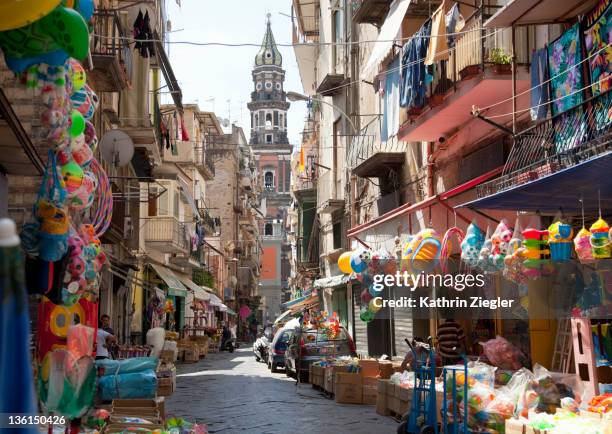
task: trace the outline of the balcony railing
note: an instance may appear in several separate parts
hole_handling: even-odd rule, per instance
[[[128,43],[127,34],[122,25],[117,10],[96,9],[92,21],[94,26],[91,52],[94,69],[91,75],[96,84],[96,89],[103,91],[119,91],[129,86],[132,69],[132,51]]]
[[[205,148],[201,146],[194,146],[194,163],[199,169],[203,169],[203,175],[207,175],[205,177],[210,180],[214,178],[215,172],[215,168],[213,159],[208,155]]]
[[[150,217],[146,219],[145,230],[145,241],[154,245],[158,251],[169,253],[172,252],[185,252],[188,248],[187,236],[184,222],[180,222],[173,216],[165,217]]]
[[[500,177],[477,188],[477,196],[481,198],[512,188],[579,164],[612,149],[612,122],[608,114],[612,108],[612,92],[608,91],[532,127],[516,135],[511,153]]]
[[[392,0],[352,0],[351,5],[353,13],[353,18],[356,23],[370,23],[379,26],[383,23],[389,11]]]

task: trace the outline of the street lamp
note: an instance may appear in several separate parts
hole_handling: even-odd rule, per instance
[[[349,123],[353,129],[354,133],[358,136],[358,131],[353,121],[342,109],[335,105],[326,101],[322,98],[310,97],[306,95],[294,91],[290,91],[286,93],[287,99],[292,102],[301,101],[310,101],[310,100],[319,102],[327,105],[338,111]]]

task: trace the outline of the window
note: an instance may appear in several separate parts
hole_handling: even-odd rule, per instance
[[[271,139],[273,138],[272,134],[267,134],[266,137],[266,143],[272,143],[273,140]]]
[[[273,227],[272,223],[269,222],[265,224],[264,231],[264,235],[267,236],[272,236],[273,234]]]
[[[267,189],[272,189],[274,186],[274,175],[271,171],[267,171],[264,175],[264,187]]]
[[[166,188],[160,195],[158,198],[157,203],[157,215],[161,216],[165,216],[169,215],[169,192]]]
[[[258,124],[259,118],[258,114],[255,114],[254,117],[254,126],[255,128]]]
[[[265,113],[262,109],[259,113],[259,126],[264,126]]]
[[[274,122],[273,124],[276,128],[279,124],[279,112],[277,111],[275,111],[273,112],[274,116]]]
[[[265,124],[266,128],[272,128],[272,115],[271,113],[267,113],[266,115],[265,122],[266,120]]]
[[[279,124],[281,128],[283,127],[284,123],[284,116],[281,112],[280,116],[280,120]]]
[[[341,221],[338,221],[334,222],[332,227],[333,233],[333,247],[334,249],[338,249],[342,247],[342,225]]]
[[[276,88],[277,90],[281,90],[281,85],[280,83],[276,83]]]
[[[333,14],[332,30],[334,43],[342,43],[343,25],[343,15],[341,10],[336,10]],[[333,68],[336,72],[341,65],[342,55],[342,46],[334,45],[332,47],[332,54]]]
[[[260,82],[259,81],[256,85],[256,90],[258,90],[258,91],[262,89],[262,83]]]
[[[268,81],[268,82],[265,83],[265,86],[266,90],[271,90],[272,88],[272,83]]]

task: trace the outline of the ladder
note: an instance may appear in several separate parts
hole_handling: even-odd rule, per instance
[[[571,322],[570,318],[563,318],[558,320],[558,326],[555,339],[554,350],[551,365],[551,370],[554,372],[569,373],[573,354],[573,344]]]

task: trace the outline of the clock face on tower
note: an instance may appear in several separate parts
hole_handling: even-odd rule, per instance
[[[271,90],[272,88],[272,82],[268,81],[265,84],[266,91],[267,90]]]

